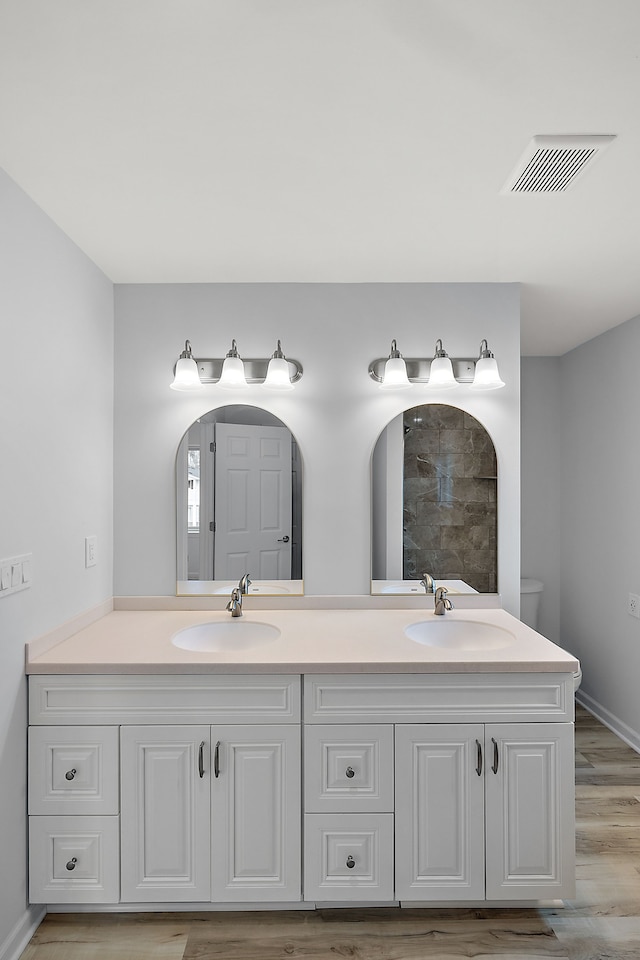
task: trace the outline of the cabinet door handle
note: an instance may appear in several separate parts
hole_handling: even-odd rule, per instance
[[[65,779],[68,781],[72,781],[74,778],[77,772],[78,771],[74,768],[65,773]]]
[[[351,766],[348,766],[345,771],[346,777],[350,779],[354,777],[355,776],[355,772]]]
[[[494,737],[492,738],[493,748],[493,758],[492,771],[494,774],[498,774],[499,761],[499,757],[498,744]]]
[[[66,868],[69,872],[74,870],[77,863],[77,858],[74,857],[66,863]]]
[[[220,748],[221,742],[217,741],[215,748],[214,755],[214,774],[215,778],[218,778],[220,774],[220,764],[219,766]]]
[[[482,776],[483,761],[482,746],[480,741],[476,739],[477,757],[476,772],[478,776]]]
[[[347,868],[352,869],[355,867],[355,860],[350,854],[347,858],[346,863]]]
[[[199,777],[202,778],[204,777],[204,753],[205,741],[201,741],[199,748],[198,761],[198,765]]]

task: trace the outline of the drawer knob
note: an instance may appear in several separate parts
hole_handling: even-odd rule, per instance
[[[65,775],[66,780],[69,781],[73,780],[77,772],[75,768],[66,772]]]
[[[73,857],[71,860],[66,863],[66,868],[69,872],[74,870],[77,863],[77,858]]]
[[[355,776],[355,772],[351,766],[348,766],[346,770],[346,777],[350,779],[354,777]]]
[[[347,858],[346,863],[347,868],[352,869],[355,867],[355,860],[350,854]]]

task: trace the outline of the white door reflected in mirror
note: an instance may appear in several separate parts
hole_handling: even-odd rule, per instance
[[[302,471],[297,443],[284,423],[269,412],[253,406],[229,405],[208,412],[192,424],[180,443],[176,461],[177,595],[195,596],[228,593],[246,573],[252,579],[247,593],[282,596],[302,594]]]

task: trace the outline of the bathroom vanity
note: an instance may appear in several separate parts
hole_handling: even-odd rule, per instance
[[[574,775],[573,740],[575,659],[499,609],[456,610],[442,618],[418,609],[311,610],[246,610],[235,635],[228,614],[199,611],[116,611],[29,661],[29,737],[30,901],[50,904],[140,904],[142,909],[190,904],[195,907],[313,905],[317,903],[498,904],[557,900],[574,894]],[[176,644],[208,633],[216,650],[191,650]],[[252,643],[252,624],[273,628],[267,639]]]

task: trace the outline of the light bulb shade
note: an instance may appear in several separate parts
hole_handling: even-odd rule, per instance
[[[387,359],[385,365],[383,378],[379,385],[381,389],[402,389],[410,387],[411,383],[408,379],[405,360],[401,357],[396,357],[392,356]]]
[[[492,356],[487,357],[482,357],[476,361],[475,374],[473,382],[470,385],[472,389],[479,390],[492,390],[502,388],[505,384],[500,377],[496,359]]]
[[[435,356],[431,362],[428,386],[434,388],[445,389],[457,388],[458,384],[454,376],[452,364],[448,356]]]
[[[231,356],[227,355],[224,360],[222,368],[221,376],[218,382],[218,386],[225,389],[243,389],[248,388],[244,370],[244,364],[242,360],[239,356]]]
[[[283,357],[273,356],[270,360],[268,365],[266,377],[262,385],[267,389],[279,391],[286,391],[294,389],[290,379],[289,368],[287,360]]]
[[[188,392],[195,391],[203,389],[203,385],[200,379],[196,362],[192,357],[181,357],[176,363],[174,379],[170,386],[172,390]]]

